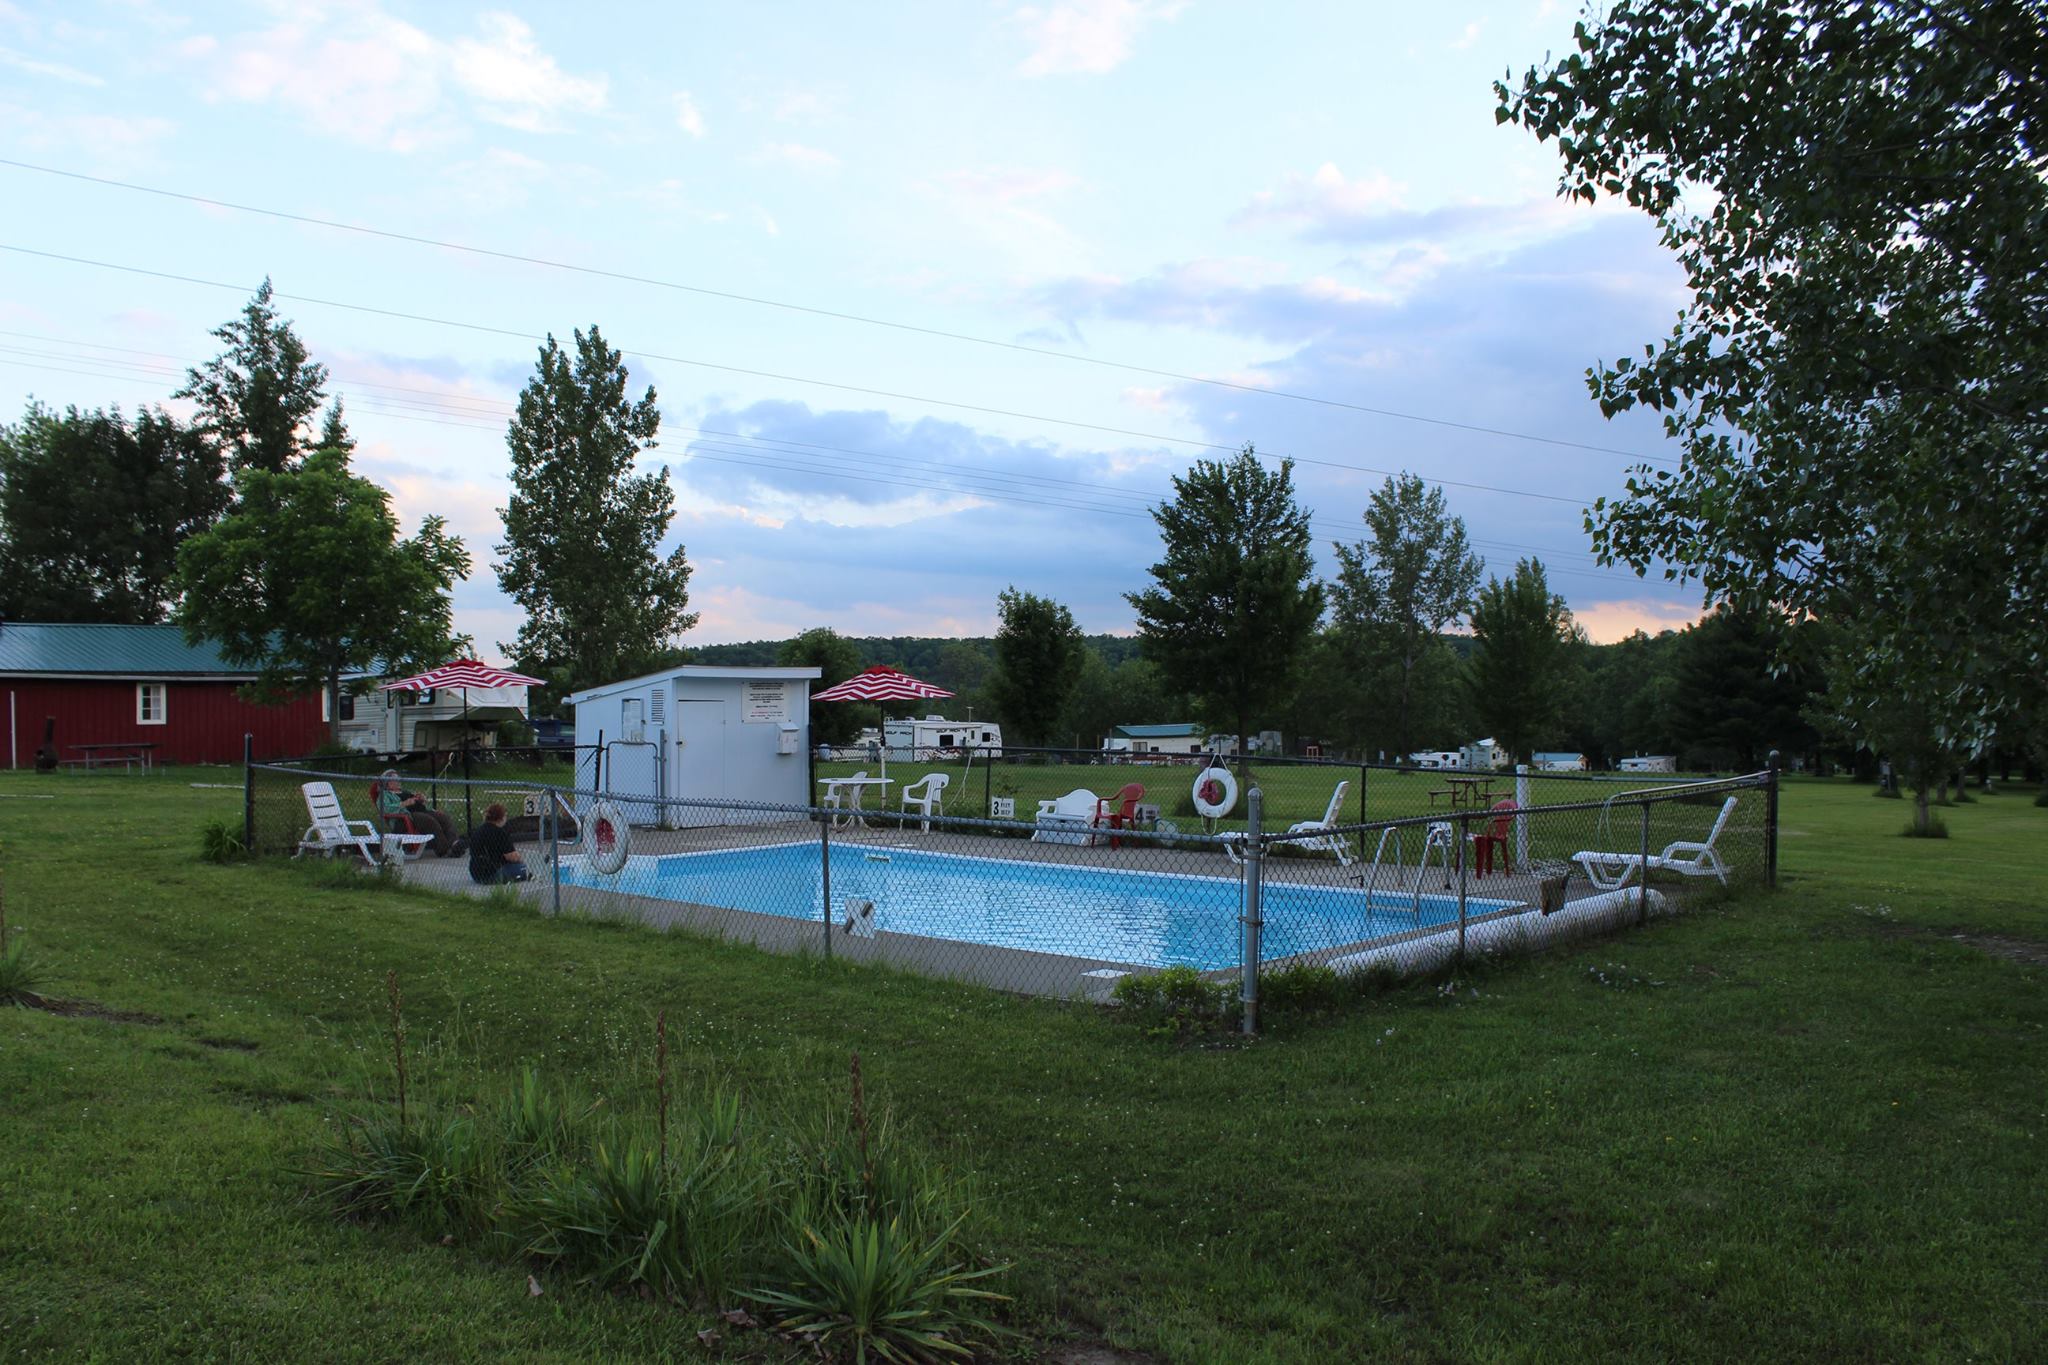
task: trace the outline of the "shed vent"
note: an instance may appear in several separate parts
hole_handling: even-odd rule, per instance
[[[658,726],[665,724],[665,689],[658,687],[651,690],[650,707],[650,722]]]

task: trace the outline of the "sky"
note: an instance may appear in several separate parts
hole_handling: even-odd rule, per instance
[[[1441,485],[1493,574],[1535,555],[1595,641],[1696,620],[1698,592],[1594,563],[1582,519],[1590,500],[1620,493],[1631,466],[1677,461],[1654,416],[1600,417],[1584,371],[1667,335],[1684,297],[1682,275],[1642,214],[1558,200],[1556,150],[1495,121],[1491,82],[1569,45],[1573,13],[1551,0],[1450,7],[1185,0],[898,1],[887,5],[238,3],[0,0],[0,161],[0,258],[0,416],[33,398],[58,406],[162,403],[264,277],[345,404],[361,472],[388,488],[407,527],[441,513],[476,560],[455,598],[457,626],[499,661],[521,618],[491,571],[509,485],[504,426],[543,337],[598,326],[664,414],[647,466],[667,469],[700,622],[685,644],[782,637],[818,625],[853,634],[992,634],[998,593],[1012,586],[1066,603],[1084,631],[1126,633],[1160,546],[1150,511],[1193,464],[1243,447],[1290,459],[1326,574],[1386,476],[1404,470]]]

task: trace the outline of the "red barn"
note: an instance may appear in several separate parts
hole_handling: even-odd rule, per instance
[[[222,661],[213,644],[187,645],[179,627],[0,622],[0,715],[10,768],[31,768],[47,722],[53,719],[58,758],[69,761],[87,755],[78,745],[149,743],[155,763],[240,763],[245,733],[253,736],[258,759],[309,754],[329,737],[320,695],[310,695],[279,706],[252,705],[236,694],[255,674]]]

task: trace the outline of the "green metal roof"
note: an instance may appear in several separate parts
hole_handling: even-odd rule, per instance
[[[1192,723],[1177,724],[1127,725],[1115,727],[1114,733],[1124,737],[1138,739],[1197,737],[1207,733],[1202,726]]]
[[[227,664],[212,641],[190,646],[176,625],[119,625],[0,622],[0,675],[109,676],[202,676],[238,679],[254,677],[254,669]]]

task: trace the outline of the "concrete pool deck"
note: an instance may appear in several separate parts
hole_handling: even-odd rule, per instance
[[[881,962],[923,974],[1022,993],[1065,998],[1103,999],[1123,974],[1158,970],[1157,966],[887,931],[858,934],[839,924],[674,900],[564,881],[558,893],[561,913],[636,920],[655,928],[713,935],[778,952],[824,954],[859,962]],[[1166,847],[1142,835],[1116,847],[1037,842],[981,829],[919,831],[913,820],[899,829],[882,825],[832,831],[831,843],[906,849],[1088,869],[1124,869],[1157,874],[1238,880],[1243,870],[1216,844]],[[633,859],[820,842],[818,826],[807,819],[674,830],[635,828],[630,839]],[[1467,878],[1468,926],[1535,910],[1543,877],[1527,870]],[[1328,856],[1278,856],[1265,859],[1265,883],[1356,893],[1364,887],[1367,869],[1357,861],[1345,868]],[[1416,927],[1264,961],[1263,970],[1316,962],[1458,932],[1454,922]],[[439,890],[486,898],[496,889],[470,881],[466,856],[442,859],[430,855],[405,867],[406,881]],[[537,844],[519,846],[536,873],[532,881],[509,887],[522,904],[551,914],[556,906],[556,886]],[[1411,864],[1382,866],[1372,880],[1375,892],[1409,894],[1415,886],[1416,868]],[[1432,867],[1421,888],[1423,896],[1456,896],[1456,882]],[[1585,899],[1595,891],[1577,874],[1566,885],[1570,900]],[[1217,979],[1235,978],[1235,967],[1206,973]],[[583,850],[565,847],[564,859],[575,860]],[[1234,921],[1217,932],[1237,935]]]

